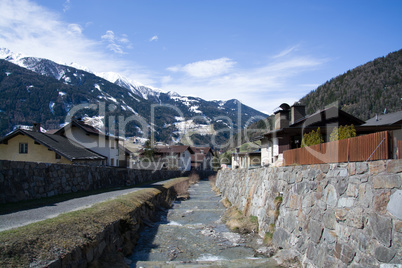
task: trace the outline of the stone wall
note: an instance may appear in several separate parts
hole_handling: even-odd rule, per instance
[[[146,182],[157,180],[162,180],[184,176],[190,174],[179,171],[158,170],[156,171],[148,170],[137,170],[121,168],[92,166],[87,166],[56,164],[50,164],[30,162],[0,161],[0,162],[0,203],[14,202],[52,196],[60,194],[106,188],[137,185]],[[200,173],[206,173],[201,171]]]
[[[383,263],[402,264],[402,160],[388,160],[383,161],[329,164],[302,166],[260,168],[249,170],[223,170],[218,172],[216,184],[224,196],[247,215],[259,216],[260,235],[272,235],[272,244],[282,250],[278,253],[292,259],[295,255],[305,267],[342,267],[350,265],[354,267],[377,267]]]

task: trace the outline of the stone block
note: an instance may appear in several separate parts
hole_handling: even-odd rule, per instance
[[[335,232],[331,230],[325,228],[322,235],[322,241],[324,241],[330,244],[335,243],[337,238],[337,236]]]
[[[369,171],[371,175],[373,175],[381,173],[386,171],[386,161],[382,160],[377,161],[369,162]]]
[[[348,186],[349,182],[349,181],[348,177],[341,177],[338,182],[336,186],[336,189],[340,197],[341,196],[345,193],[345,192]]]
[[[311,220],[309,226],[309,236],[311,241],[315,243],[321,242],[320,241],[322,236],[323,230],[322,224],[319,222],[315,220]]]
[[[386,212],[386,210],[388,203],[390,199],[390,190],[383,192],[374,196],[374,200],[373,205],[375,212],[382,214]],[[401,201],[402,203],[402,200]]]
[[[357,247],[360,251],[365,253],[369,253],[372,251],[374,243],[373,242],[371,236],[370,236],[363,231],[356,231],[351,235],[351,239],[354,240],[357,245]]]
[[[359,266],[355,266],[357,267],[366,268],[378,268],[379,266],[379,264],[377,260],[372,255],[368,254],[362,254],[358,257],[360,258],[359,262]],[[381,266],[381,268],[387,268],[382,266]],[[392,268],[394,268],[393,266]]]
[[[387,248],[383,246],[379,245],[375,250],[375,256],[377,260],[381,262],[388,263],[393,259],[397,251],[391,248]]]
[[[345,209],[336,209],[334,213],[335,217],[338,222],[342,222],[346,220],[349,210]]]
[[[396,160],[390,160],[387,164],[387,173],[401,173],[402,171],[402,159],[398,159]]]
[[[400,188],[402,183],[402,174],[380,174],[373,177],[373,188],[376,189],[385,189]]]
[[[290,235],[289,234],[286,230],[280,227],[276,229],[273,235],[272,241],[274,245],[280,248],[287,248]]]
[[[402,220],[402,190],[396,190],[391,196],[388,203],[387,208],[387,209],[389,212],[400,220]]]
[[[357,162],[355,166],[356,170],[356,174],[361,174],[365,173],[369,170],[368,163],[366,162]]]
[[[395,226],[395,231],[401,233],[402,233],[402,221],[396,221],[394,222]]]
[[[358,188],[357,184],[351,183],[348,186],[348,187],[346,191],[346,195],[349,197],[357,197],[358,195]]]
[[[319,167],[322,172],[326,174],[329,170],[330,169],[330,165],[328,164],[320,164]]]
[[[313,243],[309,242],[307,248],[306,253],[306,257],[311,260],[312,260],[316,257],[317,253],[316,245]]]
[[[389,247],[391,246],[392,232],[392,222],[391,218],[383,217],[375,213],[371,213],[369,216],[369,223],[372,229],[373,233],[377,239],[377,240],[381,242],[384,246]]]
[[[302,200],[302,208],[311,207],[314,205],[315,197],[314,193],[309,194],[305,195],[305,196]]]
[[[364,221],[363,210],[362,208],[356,207],[357,208],[353,208],[349,213],[347,218],[346,223],[348,226],[353,227],[358,229],[362,229],[364,226]]]
[[[358,201],[360,206],[367,208],[371,207],[373,199],[373,191],[371,185],[367,184],[368,183],[364,183],[360,185],[359,186],[359,199]]]
[[[355,167],[356,163],[355,162],[351,162],[349,163],[348,164],[348,175],[351,176],[355,175],[356,173]]]
[[[343,177],[347,177],[348,176],[348,172],[347,168],[342,168],[340,169],[339,170],[339,175],[337,176]]]
[[[302,196],[295,194],[291,193],[289,198],[288,207],[292,209],[298,210],[301,206],[302,202]]]
[[[351,263],[353,260],[356,254],[356,253],[351,247],[346,244],[341,244],[337,242],[335,246],[334,255],[337,258],[347,265]]]
[[[355,202],[355,198],[349,197],[343,197],[338,200],[338,207],[353,207]]]
[[[331,230],[334,230],[336,225],[336,218],[334,212],[332,210],[327,210],[323,216],[323,219],[324,227]]]
[[[330,184],[324,189],[324,195],[323,193],[324,199],[324,200],[330,208],[331,207],[335,207],[338,201],[338,197],[337,192],[334,186]]]

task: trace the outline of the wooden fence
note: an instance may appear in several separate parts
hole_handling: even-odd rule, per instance
[[[391,134],[387,131],[380,132],[371,134],[342,140],[325,143],[297,149],[288,150],[283,152],[284,165],[286,166],[294,164],[308,165],[309,164],[335,163],[345,162],[370,161],[374,160],[389,159],[391,154],[390,151],[392,139],[390,137]]]

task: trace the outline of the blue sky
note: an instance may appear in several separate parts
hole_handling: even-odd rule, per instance
[[[60,63],[74,63],[87,67],[94,72],[117,72],[143,84],[185,95],[197,96],[209,100],[217,99],[224,100],[235,98],[252,107],[269,114],[284,101],[291,104],[330,79],[355,67],[402,48],[402,1],[374,1],[366,0],[342,1],[289,1],[251,0],[247,1],[227,0],[146,0],[141,1],[115,0],[111,1],[97,0],[44,0],[40,1],[22,0],[0,0],[0,46],[26,55],[52,59]]]

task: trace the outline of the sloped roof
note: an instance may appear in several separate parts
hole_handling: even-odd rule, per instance
[[[23,135],[27,136],[31,138],[35,141],[69,160],[102,160],[106,159],[106,157],[90,150],[78,144],[72,142],[68,139],[62,136],[58,135],[19,129],[0,139],[0,143],[4,143],[14,137],[18,135]]]
[[[94,135],[99,136],[99,135],[104,136],[107,138],[119,139],[120,138],[108,135],[107,135],[94,127],[84,123],[84,122],[81,121],[76,119],[73,119],[70,123],[56,131],[54,134],[58,134],[59,135],[65,132],[66,130],[67,129],[73,127],[77,127],[81,129],[85,132],[90,135]]]
[[[191,147],[191,148],[194,152],[195,153],[191,155],[191,162],[197,163],[195,162],[201,162],[203,161],[205,157],[208,153],[209,151],[213,156],[214,154],[211,148],[211,147]]]
[[[194,152],[190,146],[182,145],[175,145],[173,146],[155,146],[154,151],[158,154],[163,154],[178,153],[182,153],[186,151],[186,150],[190,150],[189,151],[192,155]]]
[[[337,122],[342,121],[341,124],[346,124],[344,123],[358,125],[364,124],[364,121],[336,107],[333,106],[328,108],[318,111],[310,115],[308,115],[298,120],[293,124],[289,126],[290,128],[295,127],[303,127],[303,125],[308,126],[325,126],[326,122],[333,121]]]
[[[381,114],[374,117],[366,121],[366,123],[362,125],[364,126],[374,126],[393,125],[402,124],[402,111],[398,111],[398,112],[387,114]]]

